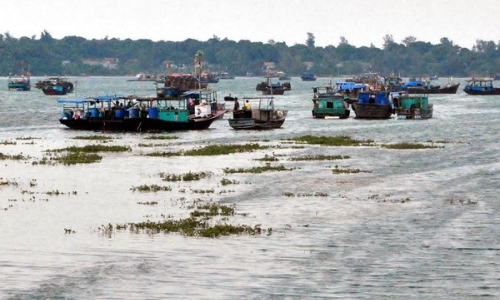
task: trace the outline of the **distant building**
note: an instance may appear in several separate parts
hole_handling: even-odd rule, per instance
[[[102,59],[82,59],[83,64],[95,66],[101,66],[105,68],[111,69],[115,69],[118,67],[119,59],[117,58],[104,58]]]

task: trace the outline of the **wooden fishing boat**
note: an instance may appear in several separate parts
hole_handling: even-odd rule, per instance
[[[329,117],[337,117],[341,119],[348,118],[350,114],[349,105],[344,99],[344,96],[340,94],[336,95],[333,95],[329,97],[324,97],[313,99],[314,106],[312,112],[313,118],[319,118],[323,119]]]
[[[266,77],[267,81],[257,84],[256,89],[257,91],[261,91],[263,95],[283,95],[285,91],[290,90],[291,86],[290,82],[286,82],[282,83],[279,80],[275,83],[272,82],[271,77]]]
[[[356,115],[356,119],[386,119],[390,118],[393,112],[393,105],[392,101],[389,96],[391,92],[375,91],[370,91],[366,92],[360,92],[358,98],[356,102],[352,103],[352,107]]]
[[[288,110],[283,110],[275,109],[274,102],[275,98],[271,96],[264,96],[260,97],[243,97],[243,102],[246,108],[242,110],[237,110],[233,111],[233,117],[229,119],[229,125],[236,130],[246,129],[251,130],[263,130],[280,128],[285,121]],[[249,103],[251,108],[247,108]]]
[[[9,77],[8,82],[8,90],[11,91],[30,91],[31,87],[30,78],[31,74],[29,70],[25,72],[24,68],[25,64],[24,60],[22,60],[21,63],[21,75],[13,77]]]
[[[199,104],[194,98],[189,98],[193,94],[175,99],[160,99],[155,97],[117,96],[106,96],[78,99],[61,99],[57,102],[63,105],[63,112],[60,123],[72,129],[133,132],[195,130],[208,129],[212,123],[223,115],[225,111],[212,111],[212,105],[203,101]]]
[[[423,87],[419,89],[415,88],[412,93],[398,93],[397,95],[393,95],[392,99],[394,106],[394,111],[398,119],[428,119],[432,118],[433,114],[433,104],[428,102],[428,96],[427,89]]]
[[[427,91],[430,94],[456,94],[457,91],[460,85],[460,83],[449,83],[445,85],[430,85]]]
[[[359,92],[365,89],[366,85],[352,82],[340,81],[334,85],[330,84],[313,88],[313,107],[312,114],[314,118],[318,118],[337,117],[343,119],[348,118],[350,115],[349,105],[353,102],[353,99],[357,99]]]
[[[42,90],[45,95],[65,95],[74,91],[74,84],[65,78],[61,77],[50,77],[40,81],[36,83],[36,87]]]
[[[177,98],[187,91],[197,89],[207,89],[207,83],[201,83],[199,79],[195,76],[190,74],[185,74],[176,73],[168,75],[164,78],[163,86],[156,86],[156,93],[158,98]]]
[[[415,93],[421,93],[421,89],[424,88],[428,94],[455,94],[457,91],[460,84],[453,82],[451,78],[448,83],[444,85],[431,85],[430,82],[422,79],[418,80],[416,79],[412,79],[402,85],[403,90],[410,94]]]
[[[28,91],[31,89],[30,78],[31,77],[27,76],[22,75],[24,76],[14,77],[9,77],[8,86],[8,90],[15,91]]]
[[[220,72],[216,74],[219,79],[222,80],[235,79],[235,75],[231,74],[230,74],[227,72]]]
[[[492,84],[494,79],[490,78],[474,78],[467,80],[467,83],[463,91],[469,95],[500,95],[500,87],[496,87]]]

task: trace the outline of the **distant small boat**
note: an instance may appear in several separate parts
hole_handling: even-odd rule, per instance
[[[155,82],[159,80],[159,76],[153,74],[145,73],[138,73],[134,78],[126,80],[129,81],[155,81]]]
[[[299,77],[303,80],[301,81],[316,81],[317,77],[316,75],[311,72],[303,72],[301,76]]]
[[[8,88],[8,90],[15,91],[30,91],[31,87],[30,81],[30,77],[28,76],[22,76],[18,77],[9,77]]]
[[[227,72],[219,72],[217,75],[220,80],[235,79],[235,75],[230,74]]]
[[[31,87],[30,78],[31,74],[28,70],[26,73],[24,69],[25,63],[23,59],[21,62],[21,76],[9,77],[8,86],[8,90],[13,91],[30,91]]]
[[[284,72],[283,71],[280,71],[276,72],[276,74],[279,80],[283,81],[290,80],[291,80],[291,77]]]
[[[279,80],[275,83],[272,82],[271,77],[267,77],[267,81],[257,84],[256,89],[257,91],[261,91],[263,95],[283,95],[285,91],[290,90],[292,85],[288,82],[282,83]]]
[[[429,94],[456,94],[457,91],[460,85],[460,83],[449,83],[445,85],[439,85],[433,86],[435,85],[429,85],[427,92]],[[409,93],[410,91],[413,93],[410,88]]]
[[[467,80],[467,83],[463,91],[469,95],[500,95],[500,87],[496,87],[492,84],[494,79],[490,78],[474,78]]]
[[[45,95],[65,95],[74,91],[74,84],[65,78],[61,77],[51,77],[44,80],[37,82],[36,87],[42,90]]]
[[[242,104],[245,108],[244,104],[248,101],[251,105],[251,109],[246,109],[233,111],[233,118],[229,118],[229,125],[236,130],[248,129],[253,130],[263,130],[280,128],[285,121],[288,110],[280,110],[275,108],[274,103],[275,97],[269,96],[263,96],[261,97],[244,97]]]
[[[158,98],[177,98],[181,96],[185,92],[189,90],[202,89],[207,88],[207,83],[200,83],[199,79],[191,74],[181,74],[176,73],[165,76],[163,83],[163,86],[158,86],[156,89],[156,93]]]

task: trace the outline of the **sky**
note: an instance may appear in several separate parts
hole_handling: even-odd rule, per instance
[[[236,41],[247,40],[254,42],[284,42],[289,46],[306,43],[309,33],[314,34],[316,46],[339,45],[341,35],[354,47],[371,46],[382,48],[385,35],[392,35],[394,41],[400,43],[406,37],[413,36],[418,41],[439,44],[443,36],[459,46],[471,49],[477,40],[500,42],[500,28],[498,20],[500,13],[500,2],[496,0],[422,0],[418,1],[404,0],[378,0],[374,1],[360,0],[339,1],[335,0],[24,0],[22,1],[2,1],[0,16],[0,34],[8,33],[15,38],[26,37],[39,39],[42,31],[47,31],[53,38],[60,39],[67,36],[77,36],[89,39],[146,39],[154,41],[183,41],[187,39],[206,41],[214,37]]]

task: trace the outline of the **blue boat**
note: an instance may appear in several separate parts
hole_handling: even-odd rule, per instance
[[[496,87],[492,84],[494,79],[490,78],[473,78],[468,80],[467,81],[466,85],[464,88],[464,92],[468,94],[469,95],[500,95],[500,87]]]
[[[304,71],[300,77],[302,80],[303,81],[316,81],[317,77],[314,73],[307,71],[305,73]]]
[[[370,91],[366,92],[360,92],[357,101],[351,104],[356,115],[356,119],[386,119],[390,118],[393,112],[393,104],[391,94],[391,92],[379,91]]]

